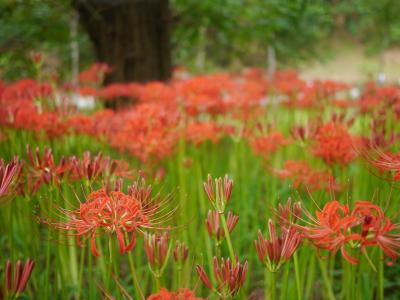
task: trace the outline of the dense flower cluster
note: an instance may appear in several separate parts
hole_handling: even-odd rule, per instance
[[[351,263],[356,265],[359,261],[359,253],[353,255],[349,254],[349,249],[357,249],[364,253],[368,247],[378,246],[389,259],[388,264],[393,264],[396,260],[400,252],[400,229],[399,225],[392,223],[391,219],[386,216],[380,207],[368,201],[356,201],[352,210],[348,205],[339,203],[335,200],[329,202],[323,207],[321,211],[317,211],[314,216],[309,212],[305,210],[304,211],[308,219],[306,225],[292,225],[298,228],[304,235],[308,239],[318,248],[334,252],[340,251],[344,258]]]

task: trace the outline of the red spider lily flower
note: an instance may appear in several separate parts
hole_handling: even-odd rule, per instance
[[[30,184],[30,189],[31,193],[35,193],[43,183],[46,184],[52,184],[59,185],[64,174],[69,170],[70,166],[67,161],[63,157],[57,165],[54,160],[53,154],[51,149],[45,148],[43,155],[42,157],[40,153],[38,146],[36,149],[36,155],[34,156],[29,145],[27,145],[27,153],[31,168],[28,174],[28,181]]]
[[[353,210],[352,215],[359,221],[355,224],[361,224],[361,235],[362,239],[361,244],[361,248],[373,246],[377,246],[381,248],[385,255],[390,258],[387,265],[393,265],[400,253],[400,231],[399,233],[400,226],[397,224],[393,224],[389,218],[385,217],[384,213],[380,207],[368,201],[357,201]]]
[[[237,294],[240,289],[244,283],[247,274],[248,266],[247,260],[243,265],[238,260],[235,266],[233,266],[232,262],[228,259],[221,258],[221,263],[219,264],[217,257],[214,257],[213,264],[213,270],[215,279],[217,283],[217,287],[215,288],[213,287],[209,278],[204,269],[202,265],[197,265],[196,269],[199,276],[204,285],[211,290],[219,295],[222,299],[226,299],[232,297]]]
[[[225,234],[225,232],[221,224],[220,218],[220,214],[216,211],[213,211],[209,210],[208,213],[206,221],[205,220],[207,230],[210,237],[214,237],[215,238],[218,245],[223,241]],[[237,224],[239,220],[239,216],[235,215],[231,212],[227,212],[227,225],[229,233],[231,233]]]
[[[86,238],[90,239],[91,249],[94,256],[100,256],[96,246],[96,237],[100,234],[108,234],[111,239],[111,235],[115,234],[119,244],[119,250],[121,254],[125,253],[132,249],[136,243],[136,234],[143,228],[148,228],[152,226],[151,219],[156,212],[151,209],[143,208],[139,200],[134,198],[119,191],[113,191],[107,194],[104,188],[94,192],[87,197],[86,202],[80,203],[80,207],[72,211],[60,209],[67,219],[65,222],[61,222],[44,220],[43,222],[48,224],[60,230],[72,231],[73,235],[77,236],[78,244],[82,245],[81,239]],[[126,243],[125,238],[130,235],[130,240]]]
[[[96,63],[92,65],[88,68],[88,69],[84,71],[79,75],[79,79],[80,83],[91,84],[101,84],[105,75],[106,74],[111,72],[112,70],[107,64],[101,63]]]
[[[164,288],[162,288],[158,293],[150,295],[147,299],[148,300],[203,300],[203,298],[197,297],[195,296],[194,292],[188,289],[184,288],[179,289],[177,292],[171,292]]]
[[[257,136],[250,139],[250,144],[255,154],[261,155],[264,159],[268,159],[271,153],[275,152],[282,146],[289,144],[289,141],[284,137],[282,133],[275,131],[267,134]]]
[[[10,163],[6,164],[4,160],[0,160],[0,199],[4,199],[13,193],[15,185],[21,175],[23,164],[16,155]]]
[[[365,160],[376,168],[381,172],[388,172],[390,176],[385,176],[384,179],[390,181],[400,181],[400,153],[395,154],[389,152],[385,152],[377,148],[367,151],[369,150],[364,150],[362,154]],[[389,177],[392,176],[392,178]]]
[[[319,127],[316,135],[315,140],[312,151],[318,157],[320,157],[329,165],[337,164],[342,165],[346,165],[355,158],[355,152],[354,148],[355,144],[355,139],[350,135],[345,126],[339,123],[330,122],[326,124]]]
[[[109,159],[104,158],[102,154],[100,153],[93,158],[92,161],[90,152],[84,151],[82,160],[74,156],[69,159],[70,170],[69,171],[69,175],[72,180],[81,180],[85,178],[90,181],[95,180],[103,175],[107,165],[110,163]]]
[[[209,173],[207,181],[203,183],[204,189],[207,195],[209,200],[213,205],[217,212],[221,214],[225,212],[224,211],[226,206],[230,200],[231,195],[233,186],[233,181],[226,174],[223,182],[221,177],[215,179],[215,191],[214,193],[212,178]]]
[[[285,205],[283,205],[280,203],[278,204],[278,208],[276,213],[279,218],[278,217],[278,222],[279,222],[281,226],[283,226],[294,223],[301,219],[302,213],[302,209],[301,202],[295,202],[292,206],[291,199],[290,197]]]
[[[212,143],[217,144],[222,136],[222,129],[219,125],[211,121],[206,122],[192,122],[188,124],[185,129],[185,136],[187,140],[197,146],[207,141],[211,141]]]
[[[170,246],[170,237],[168,232],[164,232],[163,234],[154,234],[144,233],[144,242],[145,250],[148,261],[153,273],[157,276],[161,276],[161,274],[164,268],[169,254]]]
[[[175,247],[173,251],[173,256],[174,260],[178,265],[182,266],[186,261],[188,257],[189,250],[187,246],[186,246],[184,242],[176,241]]]
[[[8,299],[8,297],[13,299],[17,299],[24,291],[30,278],[33,269],[35,265],[34,261],[28,258],[24,264],[19,260],[15,264],[13,267],[12,263],[7,259],[5,270],[5,283],[0,290],[0,299]]]
[[[289,160],[284,163],[284,168],[280,170],[274,170],[274,173],[279,176],[279,178],[283,180],[288,178],[292,180],[294,189],[300,187],[305,188],[310,191],[314,191],[322,189],[333,190],[339,189],[332,175],[328,172],[320,170],[312,170],[306,161],[298,160]]]
[[[358,260],[347,253],[346,246],[351,242],[361,241],[362,239],[361,235],[357,233],[353,233],[351,230],[352,226],[357,223],[357,218],[351,214],[348,205],[343,205],[335,200],[327,203],[322,210],[316,212],[316,218],[315,218],[305,210],[304,211],[312,223],[311,225],[302,228],[306,237],[313,242],[316,247],[320,249],[325,249],[334,253],[340,250],[344,258],[349,262],[353,264],[357,264]]]
[[[281,235],[277,236],[276,230],[274,224],[270,218],[268,222],[269,232],[269,240],[264,238],[260,229],[258,232],[258,240],[254,242],[259,260],[267,267],[270,272],[276,272],[280,267],[284,263],[290,259],[290,258],[299,246],[302,239],[302,235],[300,233],[295,227],[289,226],[290,227],[282,226],[281,229]]]

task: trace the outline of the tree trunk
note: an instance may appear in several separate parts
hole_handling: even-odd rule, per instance
[[[105,83],[116,82],[126,82],[133,81],[144,82],[158,80],[166,81],[171,77],[171,54],[169,28],[170,17],[168,0],[74,0],[73,3],[80,16],[80,22],[86,30],[93,44],[98,61],[106,63],[113,68],[113,72],[107,75]]]

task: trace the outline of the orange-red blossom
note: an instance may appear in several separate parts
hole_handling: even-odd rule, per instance
[[[350,255],[347,248],[359,249],[367,256],[365,249],[372,246],[378,246],[390,260],[387,264],[393,264],[396,260],[400,250],[400,239],[399,226],[393,223],[389,218],[385,216],[383,210],[378,206],[368,201],[356,201],[352,212],[348,205],[341,204],[335,200],[327,203],[322,210],[315,213],[315,217],[308,212],[305,212],[311,222],[304,226],[294,225],[304,233],[305,237],[312,241],[319,249],[325,249],[329,251],[335,252],[340,250],[344,258],[352,264],[356,264],[360,261],[354,255]]]
[[[94,256],[100,256],[96,246],[96,237],[100,234],[107,234],[111,237],[114,233],[118,241],[120,254],[122,254],[132,249],[136,243],[136,234],[141,228],[150,226],[150,214],[155,212],[142,206],[139,200],[120,191],[113,191],[108,194],[104,188],[100,190],[90,193],[86,201],[80,204],[79,208],[71,211],[63,209],[60,210],[68,219],[64,222],[46,222],[58,229],[72,231],[77,238],[79,245],[86,238],[90,239],[91,250]]]

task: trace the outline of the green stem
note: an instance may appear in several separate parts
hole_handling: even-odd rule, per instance
[[[269,299],[267,295],[264,295],[264,297],[266,300],[268,299],[272,300],[276,300],[276,272],[269,272],[270,281],[270,285],[269,287],[270,291],[270,295]]]
[[[159,292],[161,288],[161,276],[159,274],[155,274],[155,292]]]
[[[139,283],[136,272],[132,255],[132,251],[130,251],[128,252],[128,256],[131,272],[132,278],[134,282],[135,287],[136,285],[136,290],[139,294],[141,299],[144,300],[145,298],[142,290]]]
[[[85,250],[85,248],[82,248],[81,251],[79,266],[78,281],[78,287],[76,296],[77,300],[81,299],[80,298],[80,295],[82,287],[83,274],[84,266]],[[90,253],[89,254],[90,256]]]
[[[377,299],[379,300],[383,300],[384,298],[384,260],[381,258],[378,263],[378,284]]]
[[[294,263],[295,277],[296,285],[297,295],[297,299],[300,300],[302,299],[302,287],[300,281],[299,266],[298,259],[298,255],[296,251],[293,256],[294,258]]]
[[[335,300],[336,299],[332,289],[331,283],[328,276],[327,271],[326,263],[321,260],[323,259],[319,258],[318,257],[318,261],[322,276],[323,282],[325,286],[326,290],[328,294],[327,295],[328,299],[333,300]]]
[[[233,248],[231,240],[229,231],[227,225],[226,219],[224,213],[220,214],[223,227],[225,235],[225,237],[228,247],[230,257],[234,266],[236,265],[236,259]]]

